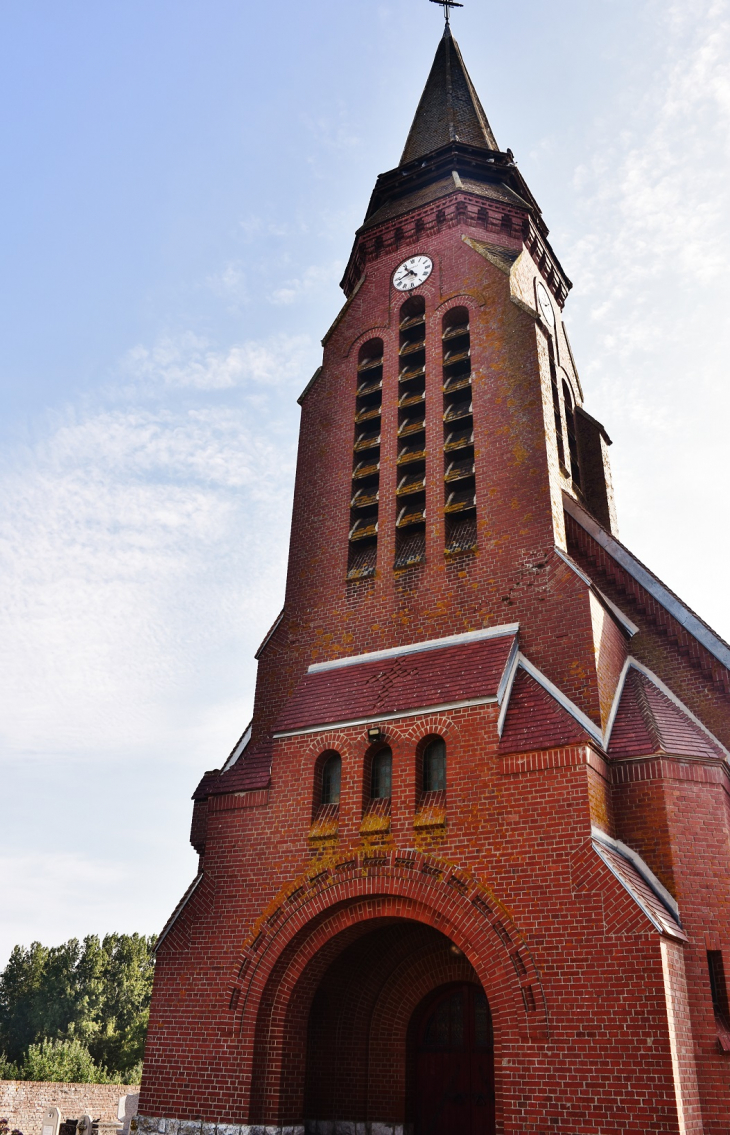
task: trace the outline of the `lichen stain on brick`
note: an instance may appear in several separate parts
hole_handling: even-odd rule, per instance
[[[730,975],[730,851],[727,762],[720,751],[676,752],[692,733],[692,721],[659,746],[644,702],[620,702],[622,751],[587,734],[582,723],[522,668],[499,704],[463,697],[474,675],[463,661],[453,697],[421,705],[422,686],[385,726],[393,757],[388,817],[370,812],[367,716],[383,705],[322,720],[310,704],[312,734],[276,731],[312,663],[400,648],[483,628],[519,624],[514,647],[574,707],[605,729],[628,657],[646,667],[726,746],[730,746],[730,673],[706,638],[630,571],[618,545],[605,431],[588,417],[561,318],[569,284],[549,244],[539,211],[508,155],[450,142],[445,150],[378,182],[378,207],[358,232],[343,284],[349,299],[324,340],[322,369],[303,399],[284,617],[260,653],[251,741],[241,760],[196,797],[194,834],[202,876],[159,947],[140,1110],[153,1131],[168,1131],[159,1116],[189,1123],[192,1135],[250,1135],[254,1126],[271,1135],[304,1135],[305,1121],[397,1125],[414,1122],[407,1085],[419,1004],[447,982],[481,983],[495,1024],[495,1131],[675,1135],[699,1135],[697,1100],[705,1135],[726,1135],[730,1101],[708,978],[706,950],[721,950]],[[415,293],[424,298],[425,559],[396,571],[401,294],[392,287],[393,272],[409,256],[428,253],[435,269]],[[477,545],[448,549],[444,449],[444,318],[456,307],[468,308]],[[359,351],[373,337],[383,341],[377,560],[370,577],[347,580]],[[662,934],[593,848],[591,824],[632,848],[676,900],[688,941],[661,953]],[[338,816],[317,814],[314,770],[319,756],[334,749],[343,759]],[[438,806],[424,806],[423,744],[434,735],[446,741],[446,790]],[[457,190],[450,171],[467,161],[484,176]],[[568,435],[564,382],[574,401],[575,438]],[[633,638],[598,590],[640,629]],[[405,178],[420,179],[416,196],[400,196]],[[689,1109],[678,1115],[676,1075]],[[592,588],[556,551],[567,553]],[[488,687],[495,699],[502,673]]]

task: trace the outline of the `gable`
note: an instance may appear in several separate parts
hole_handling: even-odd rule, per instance
[[[608,752],[612,757],[626,757],[663,753],[700,759],[723,759],[723,750],[675,703],[644,673],[631,666],[627,673],[611,734]]]
[[[275,725],[275,735],[340,724],[369,721],[412,710],[429,709],[483,701],[495,701],[502,676],[511,654],[516,635],[514,631],[500,636],[439,647],[434,644],[424,644],[424,649],[403,648],[402,652],[386,652],[389,657],[364,655],[355,660],[343,659],[341,663],[314,667],[301,680]]]
[[[499,747],[501,753],[527,751],[560,747],[588,742],[592,739],[578,721],[565,709],[524,669],[520,668],[515,676],[510,695]]]

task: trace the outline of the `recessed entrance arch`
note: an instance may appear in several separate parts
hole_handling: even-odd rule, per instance
[[[399,1128],[414,1121],[408,1109],[407,1073],[408,1029],[415,1010],[427,995],[447,982],[480,984],[489,998],[495,1024],[495,1049],[531,1037],[547,1037],[546,1019],[539,978],[519,931],[496,898],[465,870],[417,852],[393,850],[381,856],[347,855],[318,872],[288,883],[244,941],[230,1000],[235,1037],[250,1064],[250,1078],[241,1078],[241,1112],[250,1124],[296,1126],[306,1122],[321,1135],[337,1135],[337,1123],[382,1123]],[[500,1079],[495,1080],[497,1121],[502,1109]]]
[[[355,941],[347,945],[329,966],[313,992],[307,1024],[304,1114],[308,1126],[333,1122],[402,1124],[412,1119],[408,1083],[412,1079],[408,1038],[414,1010],[433,989],[441,987],[445,980],[458,988],[471,988],[477,977],[467,958],[442,934],[433,928],[401,918],[370,927]]]
[[[409,1111],[414,1116],[414,1135],[493,1135],[495,1128],[494,1047],[491,1013],[486,995],[480,986],[472,982],[443,985],[426,997],[416,1009],[409,1032],[411,1077]]]

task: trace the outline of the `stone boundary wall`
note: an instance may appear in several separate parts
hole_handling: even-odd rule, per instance
[[[43,1082],[0,1080],[0,1117],[7,1118],[11,1131],[17,1127],[25,1135],[41,1135],[42,1117],[47,1108],[59,1107],[62,1120],[79,1118],[86,1113],[110,1130],[128,1131],[131,1118],[136,1115],[139,1096],[139,1085]],[[125,1103],[120,1107],[122,1098]],[[121,1114],[125,1118],[120,1122]]]

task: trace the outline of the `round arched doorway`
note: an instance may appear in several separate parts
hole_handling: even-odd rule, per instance
[[[306,1013],[304,1116],[307,1129],[318,1134],[337,1130],[341,1123],[348,1131],[353,1123],[381,1123],[408,1132],[414,1117],[413,1096],[407,1085],[413,1082],[411,1027],[420,1009],[447,980],[451,989],[480,989],[475,971],[461,951],[442,932],[407,919],[380,919],[362,923],[330,942],[325,967],[314,957],[310,980],[305,972],[294,998]],[[470,995],[465,1020],[474,1016],[474,996]],[[289,1083],[295,1068],[287,1062],[282,1072]],[[488,1128],[481,1128],[478,1135],[489,1135]]]
[[[472,981],[443,985],[425,997],[414,1013],[409,1031],[411,1083],[410,1088],[410,1109],[414,1122],[414,1135],[493,1135],[495,1127],[494,1052],[492,1021],[488,1002],[482,987]]]

